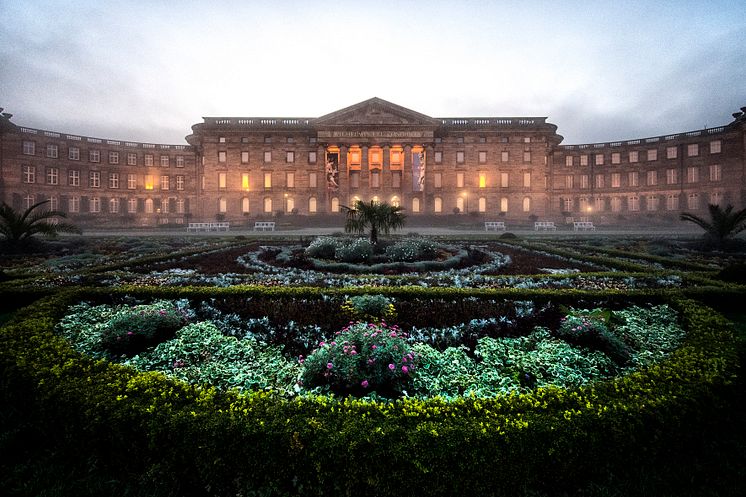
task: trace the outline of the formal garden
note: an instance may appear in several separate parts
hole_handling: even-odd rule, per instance
[[[490,234],[466,237],[401,234],[400,212],[363,204],[347,211],[346,229],[315,237],[252,234],[209,236],[68,236],[28,245],[7,236],[0,265],[0,417],[0,486],[7,495],[238,495],[364,495],[631,496],[741,496],[746,464],[745,394],[740,364],[746,350],[746,249],[736,227],[723,237],[585,236]]]

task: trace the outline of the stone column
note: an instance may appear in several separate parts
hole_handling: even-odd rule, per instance
[[[362,155],[361,160],[360,183],[360,187],[366,189],[366,191],[370,193],[370,175],[369,170],[368,151],[369,149],[367,145],[365,146],[361,146],[361,153]]]
[[[382,159],[381,182],[381,188],[386,202],[389,202],[392,191],[391,187],[392,183],[390,164],[390,144],[382,144],[382,151],[383,155]]]
[[[403,148],[404,157],[401,184],[401,204],[406,210],[411,211],[412,205],[412,199],[417,193],[413,192],[412,153],[412,144],[405,144]]]
[[[339,170],[339,193],[340,205],[345,205],[350,206],[350,195],[349,172],[347,162],[348,145],[339,145],[339,165],[338,163]]]

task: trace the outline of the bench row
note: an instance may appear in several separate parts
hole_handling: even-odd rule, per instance
[[[186,231],[222,231],[229,231],[230,227],[229,222],[218,222],[214,223],[189,223]]]
[[[505,223],[501,221],[487,221],[484,223],[485,227],[485,231],[493,230],[498,231],[505,231],[506,229]],[[538,221],[534,223],[534,228],[536,231],[541,230],[547,231],[548,230],[556,231],[556,226],[554,222],[548,221]],[[576,231],[583,230],[585,231],[590,230],[595,231],[595,228],[592,222],[573,222],[575,232]]]

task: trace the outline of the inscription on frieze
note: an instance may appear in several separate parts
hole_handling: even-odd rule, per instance
[[[336,130],[332,131],[318,131],[318,138],[424,138],[433,136],[433,131],[405,131],[383,130],[362,130],[358,131],[350,130]]]

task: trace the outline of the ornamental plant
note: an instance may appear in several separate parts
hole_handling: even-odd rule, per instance
[[[395,319],[397,314],[395,308],[390,299],[382,295],[372,295],[366,294],[364,295],[354,296],[344,302],[340,309],[354,321],[362,321],[378,323],[382,321],[391,320]]]
[[[631,350],[624,341],[610,330],[604,317],[600,311],[575,311],[563,318],[557,333],[558,337],[573,345],[584,347],[603,352],[618,365],[626,365],[631,358]]]
[[[172,338],[178,330],[188,323],[185,315],[173,302],[165,301],[158,301],[151,304],[123,308],[108,320],[101,329],[101,347],[113,356],[124,355],[130,357],[160,343]]]
[[[406,335],[396,326],[389,326],[384,323],[356,322],[349,325],[338,332],[330,342],[320,342],[318,347],[307,358],[299,357],[304,367],[300,380],[305,388],[317,387],[342,395],[363,396],[373,392],[385,397],[397,397],[402,395],[410,385],[417,366],[417,355],[406,342]]]

